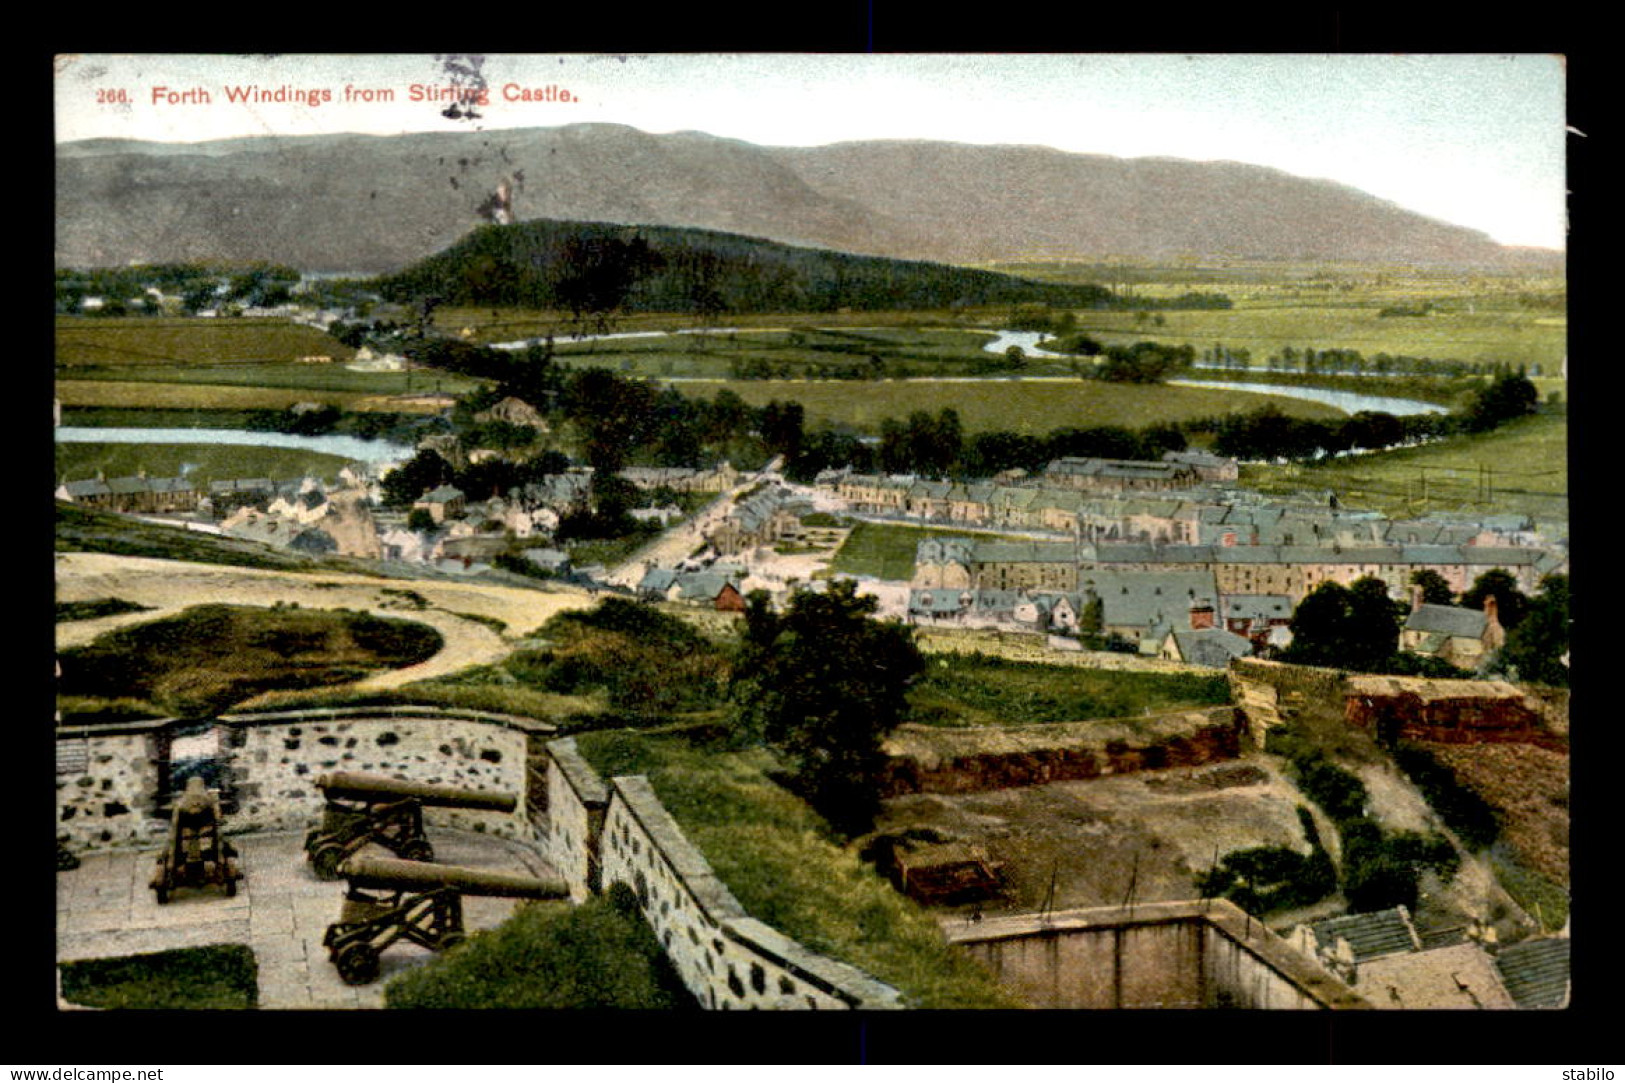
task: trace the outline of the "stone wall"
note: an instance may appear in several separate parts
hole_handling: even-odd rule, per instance
[[[1364,1008],[1370,1005],[1313,960],[1304,957],[1226,900],[1172,902],[995,918],[950,933],[951,941],[989,967],[1005,983],[1036,1007],[1102,1009],[1209,1008],[1297,1009]]]
[[[1260,659],[1243,658],[1232,660],[1227,671],[1234,701],[1245,715],[1247,730],[1254,747],[1261,749],[1268,729],[1289,721],[1311,701],[1334,704],[1341,713],[1345,672],[1339,670],[1289,664]]]
[[[660,803],[646,779],[639,777],[612,778],[601,843],[601,873],[604,886],[621,881],[633,890],[651,927],[683,981],[703,1007],[714,1009],[880,1009],[901,1007],[899,993],[856,968],[816,954],[755,919],[750,918]]]
[[[107,734],[58,736],[56,774],[58,839],[74,852],[144,845],[162,838],[166,824],[151,815],[155,802],[156,776],[154,762],[157,740],[153,726],[134,727]]]
[[[554,731],[548,724],[476,712],[450,712],[424,708],[368,708],[222,717],[215,725],[220,736],[216,759],[228,784],[227,833],[302,830],[319,822],[324,801],[315,779],[330,770],[376,773],[428,783],[515,794],[520,798],[513,814],[425,808],[425,826],[480,831],[537,845],[544,835],[527,813],[527,755],[533,741]],[[115,726],[59,728],[57,744],[58,839],[73,852],[160,845],[167,835],[170,744],[181,723],[174,719]]]
[[[600,842],[609,802],[609,790],[578,752],[574,739],[562,739],[547,744],[545,857],[569,886],[572,900],[580,902],[601,889],[599,862]]]
[[[440,714],[430,721],[420,717],[324,717],[295,714],[288,716],[241,716],[226,720],[236,748],[232,759],[239,808],[229,821],[230,831],[281,831],[302,829],[320,820],[325,801],[315,779],[326,772],[345,771],[378,774],[417,782],[516,795],[519,800],[513,813],[505,813],[424,807],[424,826],[477,831],[533,843],[541,837],[526,813],[526,731],[501,722]]]

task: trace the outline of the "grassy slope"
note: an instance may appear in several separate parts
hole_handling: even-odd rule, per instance
[[[773,762],[765,751],[723,751],[692,746],[683,737],[644,735],[617,731],[584,734],[577,739],[582,753],[604,776],[647,774],[661,800],[747,912],[814,950],[850,963],[901,990],[912,1007],[929,1008],[1017,1007],[984,970],[947,947],[934,920],[882,880],[851,851],[832,842],[827,826],[808,807],[767,778]]]
[[[934,655],[909,696],[911,711],[908,721],[961,726],[965,725],[1077,721],[1098,718],[1117,718],[1226,704],[1231,698],[1227,679],[1221,671],[1212,675],[1112,672],[1011,661],[982,656]]]
[[[86,646],[62,651],[60,689],[83,712],[93,697],[148,699],[164,713],[186,714],[217,713],[261,691],[351,682],[372,671],[416,664],[442,649],[441,634],[416,622],[337,611],[210,605],[190,608],[177,615],[108,632]]]

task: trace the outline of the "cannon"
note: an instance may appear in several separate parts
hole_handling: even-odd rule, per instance
[[[435,853],[423,830],[422,809],[427,806],[511,813],[518,806],[515,794],[486,792],[457,787],[405,781],[382,776],[340,771],[318,777],[317,782],[327,801],[320,826],[306,833],[305,853],[319,879],[338,879],[340,865],[368,843],[377,843],[405,860],[432,862]]]
[[[236,895],[236,885],[242,874],[235,861],[236,849],[220,835],[222,817],[218,799],[208,791],[201,777],[188,778],[185,789],[173,804],[168,845],[159,857],[151,885],[159,904],[166,904],[177,887],[223,886],[227,897]]]
[[[463,941],[462,900],[463,895],[540,899],[568,898],[568,887],[562,882],[514,873],[369,856],[356,856],[344,862],[340,870],[348,885],[339,919],[327,928],[323,942],[342,979],[349,985],[363,985],[378,978],[382,951],[403,939],[435,951],[445,950]]]

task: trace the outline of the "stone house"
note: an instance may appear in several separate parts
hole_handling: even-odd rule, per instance
[[[413,505],[414,509],[426,509],[436,525],[463,515],[466,509],[466,499],[464,494],[453,486],[443,485],[424,494]]]
[[[1401,632],[1399,646],[1401,650],[1438,658],[1460,669],[1476,672],[1489,654],[1505,644],[1505,632],[1498,620],[1496,598],[1488,595],[1483,611],[1462,607],[1416,603]]]

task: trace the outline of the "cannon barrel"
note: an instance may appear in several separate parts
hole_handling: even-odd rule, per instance
[[[427,806],[479,810],[510,813],[517,807],[518,797],[510,793],[480,791],[459,787],[399,780],[385,776],[351,772],[335,772],[319,776],[317,784],[327,798],[371,802],[384,800],[412,798]]]
[[[398,891],[428,891],[450,886],[467,895],[542,899],[563,898],[569,895],[569,887],[560,880],[539,878],[517,873],[359,855],[344,861],[339,870],[353,888]]]

